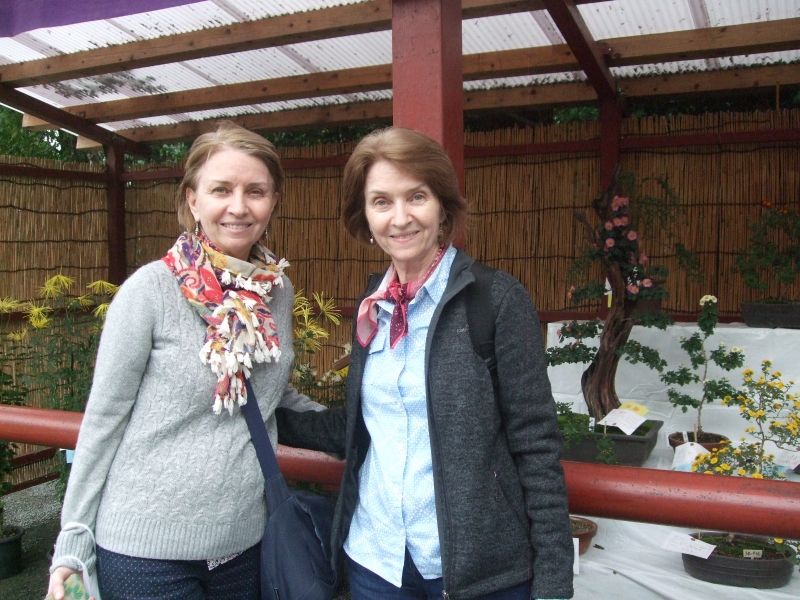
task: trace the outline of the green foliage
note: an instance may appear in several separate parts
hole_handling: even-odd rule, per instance
[[[742,366],[744,361],[744,354],[742,349],[736,347],[729,349],[722,344],[711,350],[706,350],[706,341],[713,335],[719,319],[717,298],[707,295],[700,299],[700,312],[698,316],[698,328],[701,330],[681,339],[680,346],[687,354],[689,365],[681,365],[661,373],[661,380],[669,386],[677,386],[700,385],[702,393],[698,398],[674,387],[669,387],[667,393],[670,403],[686,412],[690,408],[697,409],[697,417],[694,429],[695,437],[702,432],[702,410],[705,405],[716,400],[720,400],[733,393],[734,388],[727,378],[711,378],[708,374],[709,365],[714,365],[728,372]]]
[[[642,344],[637,341],[629,339],[619,350],[620,354],[631,364],[644,364],[654,370],[660,372],[666,367],[667,363],[660,355],[657,350]]]
[[[591,265],[600,264],[603,268],[603,278],[611,280],[610,269],[618,269],[624,281],[624,300],[665,299],[668,294],[663,286],[669,271],[662,265],[652,265],[641,244],[642,236],[659,230],[678,258],[678,263],[690,278],[700,279],[699,259],[678,241],[677,220],[684,212],[680,199],[672,189],[665,177],[646,177],[638,179],[630,172],[621,172],[616,175],[613,190],[593,202],[597,219],[594,223],[583,213],[575,214],[588,234],[588,243],[568,270],[568,278],[572,285],[569,296],[573,303],[578,304],[603,297],[607,292],[604,283],[592,278]]]
[[[15,111],[4,106],[0,105],[0,155],[44,158],[60,160],[66,162],[103,162],[102,153],[80,151],[75,148],[77,138],[59,129],[40,131],[30,131],[21,127],[22,115]]]
[[[595,441],[598,452],[596,459],[609,465],[617,462],[614,440],[603,434],[597,436],[597,431],[591,427],[591,420],[589,414],[574,413],[569,402],[556,402],[557,416],[557,424],[563,440],[563,447],[566,449],[574,446],[592,437]],[[605,433],[604,427],[600,433]]]
[[[564,324],[557,334],[560,341],[572,340],[564,345],[554,346],[546,349],[545,354],[549,366],[590,363],[596,356],[598,351],[597,347],[586,342],[599,336],[603,329],[604,323],[597,319],[589,321],[572,321]],[[659,372],[665,368],[667,363],[660,356],[657,350],[630,339],[615,351],[623,358],[632,364],[643,364]],[[664,313],[654,314],[645,321],[650,326],[657,326],[663,329],[673,321]]]
[[[752,289],[762,291],[769,287],[769,278],[773,277],[783,284],[792,284],[800,273],[800,211],[774,207],[768,203],[764,203],[765,210],[758,221],[750,225],[750,234],[747,247],[736,259],[736,268],[742,277],[745,284]]]
[[[328,371],[320,377],[311,363],[314,356],[322,347],[323,342],[329,338],[328,325],[339,326],[341,317],[332,299],[326,298],[323,294],[313,293],[310,301],[300,289],[295,295],[293,312],[295,325],[294,334],[295,361],[293,369],[292,382],[297,390],[326,406],[340,406],[344,404],[344,385],[347,374],[347,368]]]
[[[19,403],[23,405],[29,393],[41,396],[47,408],[83,412],[89,394],[98,342],[107,303],[118,287],[107,282],[97,281],[89,285],[86,293],[77,297],[68,295],[75,282],[72,278],[59,274],[47,279],[40,290],[38,300],[23,302],[10,298],[0,298],[0,313],[24,313],[25,321],[21,327],[5,334],[11,348],[0,357],[0,373],[5,374],[15,364],[18,375],[13,387],[18,395]],[[63,496],[68,466],[62,463],[59,480],[59,493]]]

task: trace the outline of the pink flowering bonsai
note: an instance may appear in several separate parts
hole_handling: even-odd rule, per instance
[[[588,248],[572,268],[573,275],[597,263],[606,282],[592,281],[570,289],[569,298],[577,304],[611,294],[605,320],[575,321],[565,324],[559,334],[561,340],[571,340],[565,345],[553,347],[547,350],[549,364],[590,363],[582,375],[581,386],[590,414],[598,420],[620,405],[615,386],[616,371],[621,357],[633,363],[643,363],[661,372],[667,365],[656,351],[628,338],[635,324],[664,328],[672,321],[660,308],[660,302],[667,294],[663,286],[667,272],[665,268],[651,265],[641,245],[641,235],[636,223],[643,220],[642,213],[632,214],[634,202],[643,200],[645,207],[652,207],[661,200],[649,197],[632,200],[624,189],[631,187],[631,175],[617,176],[613,185],[591,204],[597,221],[594,225],[584,213],[575,215],[584,227],[588,240]],[[677,202],[664,181],[658,180],[666,198],[656,210],[662,213],[677,209]],[[691,255],[680,245],[676,245],[676,253],[691,259]],[[599,343],[596,348],[584,342],[599,335]]]

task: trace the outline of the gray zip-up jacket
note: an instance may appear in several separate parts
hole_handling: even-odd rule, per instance
[[[426,381],[437,518],[440,537],[445,598],[466,599],[500,590],[533,578],[532,598],[568,598],[572,596],[572,546],[565,486],[559,458],[560,440],[546,366],[539,322],[527,292],[517,280],[500,270],[495,273],[490,297],[496,314],[495,347],[499,393],[495,398],[491,375],[482,359],[475,353],[469,334],[464,289],[476,281],[469,267],[474,260],[460,250],[454,261],[444,295],[431,320],[426,343]],[[333,526],[332,543],[334,565],[338,563],[358,499],[358,474],[371,442],[361,414],[361,385],[367,350],[354,341],[347,384],[347,408],[306,414],[280,408],[277,412],[280,443],[337,453],[347,457]]]

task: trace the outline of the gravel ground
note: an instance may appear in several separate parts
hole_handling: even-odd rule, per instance
[[[22,539],[23,547],[23,570],[15,576],[0,580],[0,599],[5,600],[42,600],[46,595],[49,563],[47,555],[55,540],[59,529],[60,504],[57,500],[54,481],[10,494],[4,497],[6,524],[24,527],[25,531]]]

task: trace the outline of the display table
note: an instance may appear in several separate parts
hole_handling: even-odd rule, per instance
[[[691,577],[684,571],[680,554],[660,548],[662,543],[673,531],[688,533],[694,530],[674,527],[590,517],[598,523],[599,529],[588,552],[580,557],[580,573],[575,578],[575,599],[582,600],[611,598],[624,600],[718,598],[737,600],[787,600],[800,598],[800,573],[796,572],[788,586],[773,590],[759,590],[710,584]],[[693,409],[685,413],[668,403],[665,385],[661,383],[657,373],[642,365],[630,365],[622,359],[618,372],[616,388],[621,400],[636,400],[649,408],[648,417],[665,421],[656,446],[644,468],[671,469],[673,452],[666,442],[671,431],[691,430],[696,417]],[[720,325],[706,347],[715,349],[719,343],[744,348],[745,365],[757,371],[763,358],[769,358],[784,375],[784,380],[796,379],[800,390],[800,330],[750,328],[741,324]],[[671,325],[666,331],[635,326],[631,338],[657,349],[671,367],[689,362],[679,340],[697,331],[696,324]],[[555,400],[570,402],[575,411],[587,412],[579,383],[586,365],[561,365],[547,369]],[[703,408],[703,422],[706,430],[726,435],[735,441],[741,438],[748,423],[738,415],[738,409],[714,403]],[[563,323],[552,323],[548,326],[547,347],[558,344],[557,333]],[[741,385],[741,371],[727,373],[728,379],[736,386]],[[722,376],[725,371],[710,371],[711,377]],[[698,392],[687,386],[687,393]]]

